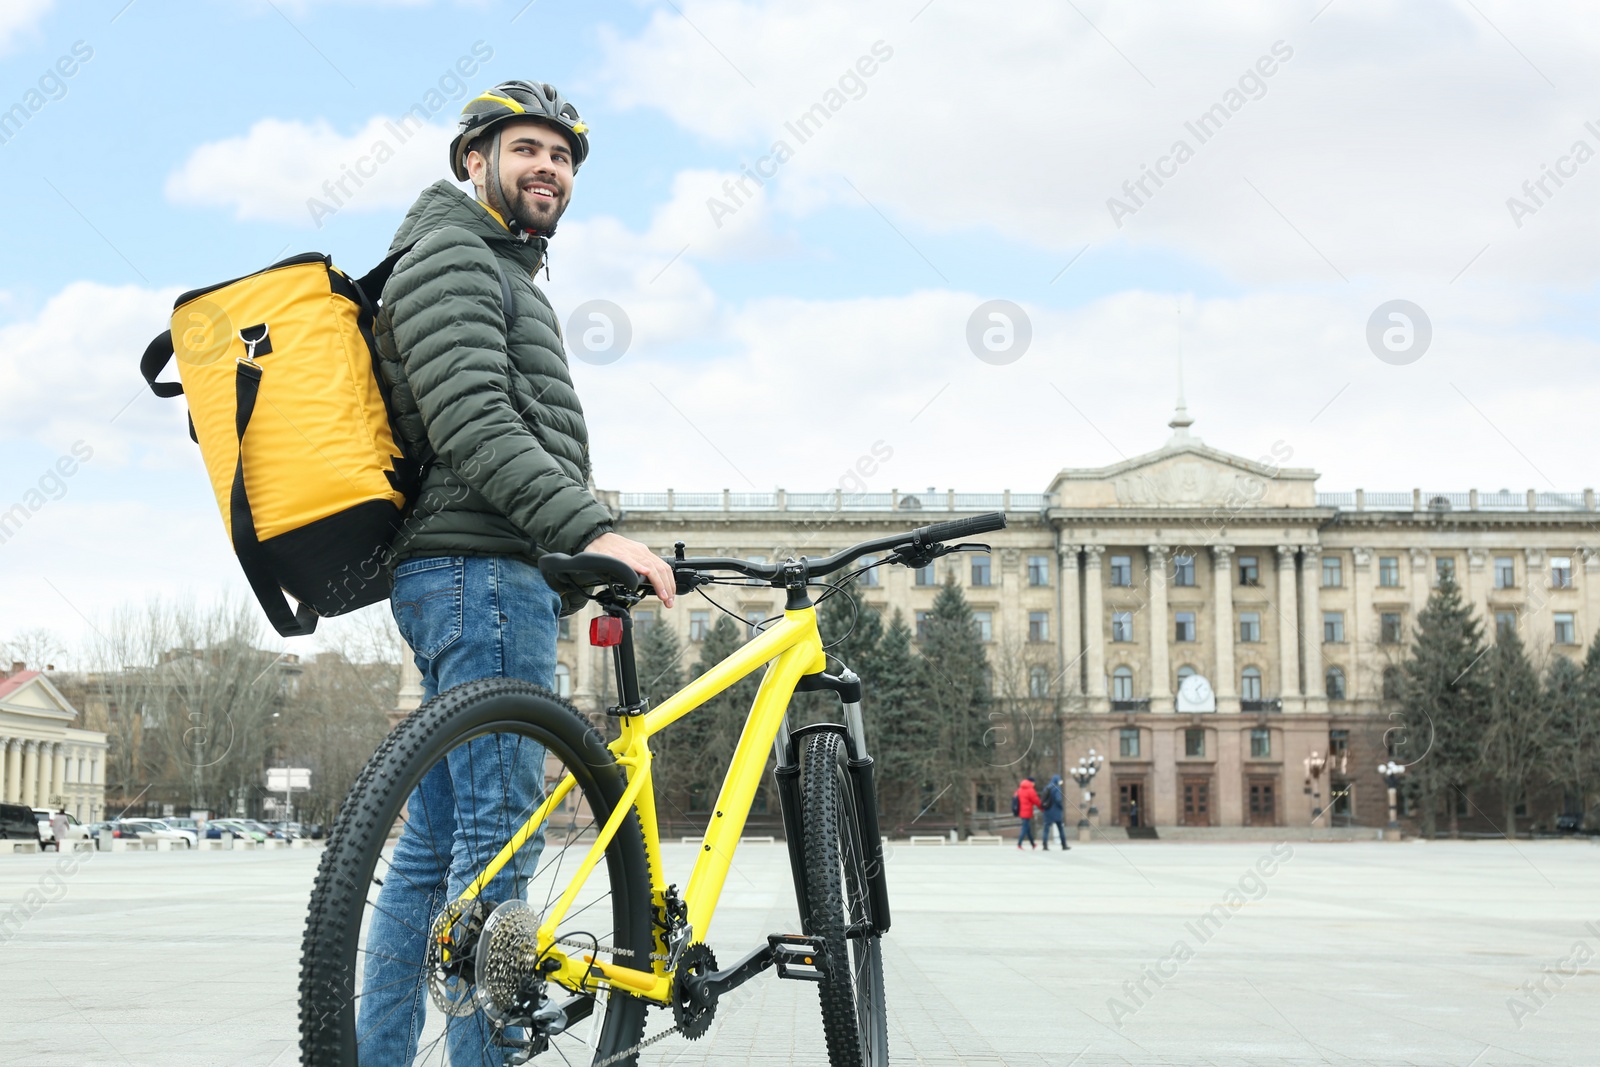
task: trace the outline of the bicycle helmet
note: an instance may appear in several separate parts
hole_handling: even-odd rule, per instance
[[[472,142],[507,121],[526,118],[544,121],[565,130],[571,142],[573,170],[575,174],[588,155],[587,127],[574,106],[551,85],[523,80],[508,80],[466,102],[458,121],[458,131],[450,146],[451,170],[459,181],[469,180],[465,157]]]

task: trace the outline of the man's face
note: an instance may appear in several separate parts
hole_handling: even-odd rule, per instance
[[[553,229],[570,201],[574,178],[570,143],[565,133],[552,125],[534,121],[515,121],[504,124],[497,132],[500,142],[500,187],[509,202],[510,213],[526,228],[541,230]],[[482,199],[488,175],[489,159],[475,150],[468,153],[466,161],[469,174]]]

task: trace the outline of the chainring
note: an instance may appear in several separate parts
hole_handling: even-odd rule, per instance
[[[674,974],[672,1006],[676,1029],[689,1039],[698,1039],[708,1031],[716,1010],[716,1001],[714,997],[708,1001],[695,999],[690,994],[684,979],[690,975],[701,977],[716,972],[717,964],[713,952],[706,943],[696,942],[684,948]]]

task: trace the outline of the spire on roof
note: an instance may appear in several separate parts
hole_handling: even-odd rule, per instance
[[[1177,355],[1177,398],[1175,412],[1168,424],[1174,432],[1168,441],[1166,447],[1170,448],[1202,443],[1198,437],[1190,433],[1189,428],[1194,421],[1187,412],[1184,392],[1182,350],[1181,306],[1180,304]]]

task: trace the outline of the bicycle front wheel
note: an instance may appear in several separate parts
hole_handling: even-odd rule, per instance
[[[603,990],[587,998],[546,978],[534,933],[619,803],[626,780],[600,735],[566,702],[527,682],[495,678],[459,686],[430,701],[394,730],[368,763],[340,810],[315,880],[304,937],[301,978],[301,1048],[305,1067],[393,1067],[397,1064],[501,1065],[509,1060],[631,1067],[644,1028],[645,1002],[623,992]],[[637,814],[630,811],[556,931],[561,952],[648,971],[654,944],[647,863]],[[461,894],[569,774],[576,784],[475,900],[462,905]]]
[[[830,1067],[884,1067],[887,1063],[887,1032],[880,936],[870,931],[868,904],[868,862],[873,850],[863,837],[841,735],[826,731],[810,737],[802,770],[802,813],[806,886],[810,907],[810,933],[822,941],[823,964],[819,992]]]

